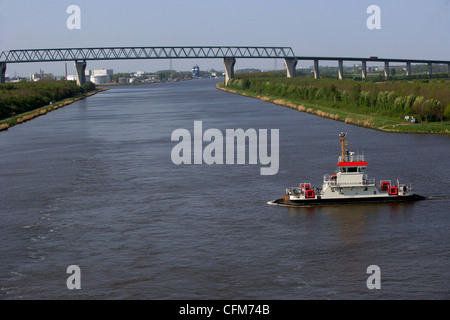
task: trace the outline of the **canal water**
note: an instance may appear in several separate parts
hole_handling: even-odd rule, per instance
[[[217,80],[206,79],[174,83],[116,87],[0,133],[0,299],[357,299],[450,299],[450,193],[449,175],[450,137],[446,135],[425,135],[385,133],[346,124],[218,90],[214,87]],[[424,201],[407,204],[381,204],[296,208],[272,206],[266,202],[282,197],[286,189],[305,181],[319,187],[325,174],[334,173],[340,151],[339,132],[347,132],[351,151],[363,153],[369,165],[366,172],[372,178],[411,183],[416,193],[429,197]],[[177,142],[171,141],[172,131],[182,128],[193,134],[195,121],[202,121],[203,131],[214,127],[225,135],[226,129],[279,129],[279,169],[277,175],[260,175],[261,164],[174,165],[170,156]],[[79,267],[81,289],[69,290],[67,268],[73,264]],[[379,266],[380,289],[368,289],[368,266]]]

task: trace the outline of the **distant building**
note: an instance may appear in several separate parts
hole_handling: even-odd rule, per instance
[[[103,84],[111,82],[111,79],[109,74],[98,74],[94,76],[91,76],[91,82],[93,82],[95,84]]]
[[[111,82],[111,77],[114,73],[113,74],[113,69],[100,69],[96,70],[87,70],[85,71],[86,81],[90,81],[96,84],[108,83]]]
[[[11,78],[10,77],[6,77],[5,81],[6,80],[8,82],[20,82],[22,80],[26,80],[26,78],[17,76],[15,76]]]
[[[69,75],[69,73],[65,79],[68,81],[77,81],[77,77],[76,73],[75,75]],[[87,82],[91,81],[91,76],[89,75],[85,75],[85,81]]]
[[[35,73],[30,76],[32,77],[30,77],[32,81],[46,80],[50,80],[54,78],[52,74],[47,74],[42,70],[41,69],[39,73]]]
[[[193,78],[197,78],[200,77],[200,70],[198,66],[199,65],[197,65],[193,67],[192,70],[192,76]]]
[[[87,70],[85,71],[85,75],[95,76],[98,75],[104,75],[106,74],[111,75],[115,74],[113,73],[113,69],[100,69],[96,70]]]

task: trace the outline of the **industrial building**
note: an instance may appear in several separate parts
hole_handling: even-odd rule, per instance
[[[95,84],[102,84],[111,82],[111,77],[113,74],[113,69],[100,69],[98,70],[87,70],[85,71],[86,81],[91,81]],[[89,76],[89,80],[88,79]]]
[[[195,65],[192,69],[192,76],[193,78],[197,78],[200,77],[200,70],[198,65]]]

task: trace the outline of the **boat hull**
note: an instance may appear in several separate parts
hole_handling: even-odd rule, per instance
[[[400,196],[373,197],[351,197],[343,198],[321,199],[311,199],[291,200],[287,200],[283,198],[275,200],[269,203],[272,204],[290,206],[307,206],[326,205],[349,204],[379,203],[384,203],[407,202],[418,201],[426,199],[425,197],[415,194],[410,195]]]

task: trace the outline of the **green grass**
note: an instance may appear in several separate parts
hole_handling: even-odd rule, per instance
[[[313,114],[323,117],[345,122],[351,124],[388,132],[411,133],[435,133],[446,134],[450,133],[450,122],[434,122],[413,124],[403,119],[376,114],[357,113],[352,111],[325,105],[324,104],[318,105],[319,104],[293,99],[288,99],[271,95],[261,96],[248,90],[232,89],[228,89],[220,82],[216,88],[253,98],[258,98],[270,102]]]

